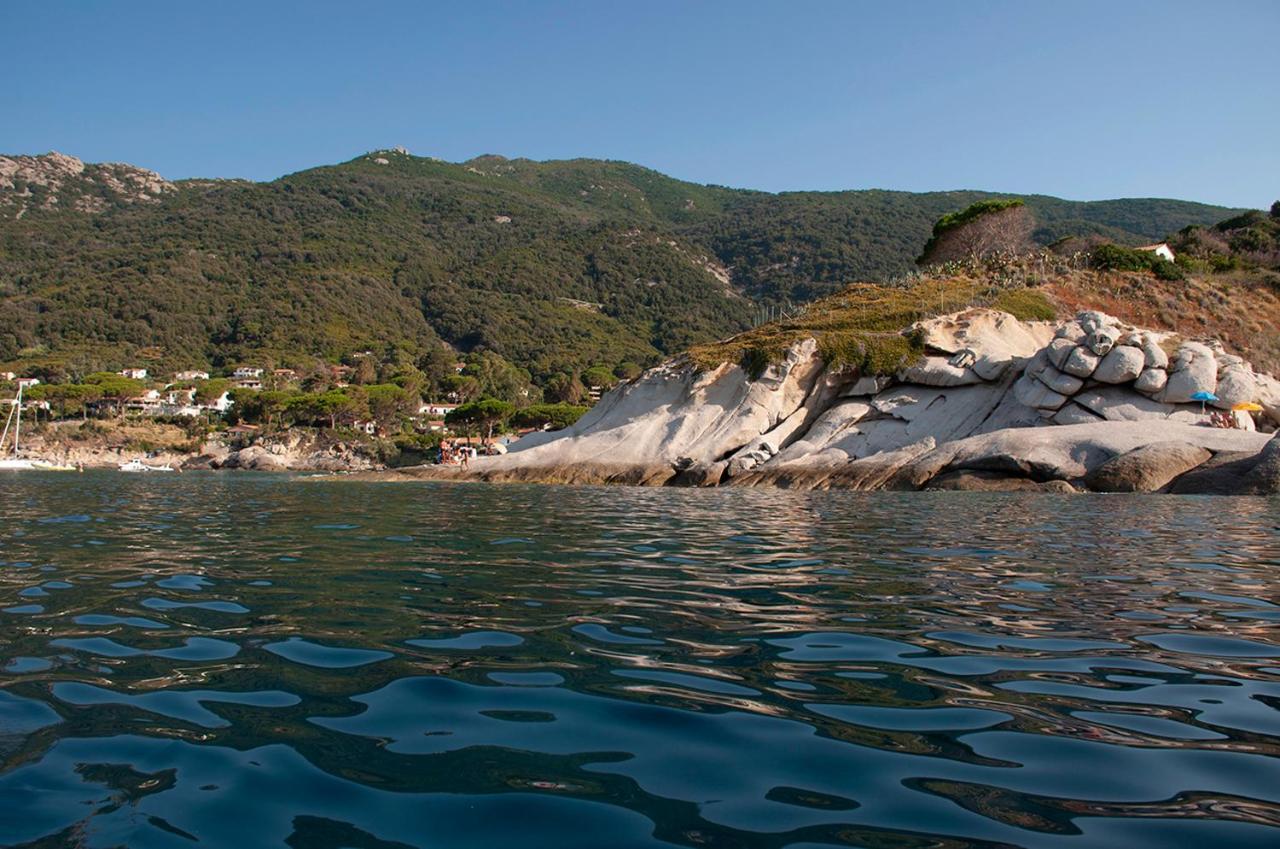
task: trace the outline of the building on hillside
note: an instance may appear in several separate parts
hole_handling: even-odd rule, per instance
[[[1155,243],[1138,247],[1137,250],[1146,252],[1150,252],[1155,254],[1170,262],[1175,262],[1175,255],[1171,247],[1166,243]]]
[[[9,381],[13,381],[16,377],[16,373],[11,371],[0,371],[0,380]]]
[[[264,387],[262,381],[259,377],[244,377],[233,380],[233,384],[236,388],[254,390],[260,390]]]
[[[279,383],[292,383],[297,381],[298,375],[294,369],[284,368],[275,368],[272,373],[274,379]]]
[[[41,382],[38,378],[30,377],[24,377],[22,378],[17,378],[16,382],[19,387],[28,388],[41,384]]]
[[[235,369],[232,376],[237,379],[253,379],[260,378],[265,370],[259,367],[241,366]]]
[[[148,371],[144,368],[124,368],[119,374],[124,377],[136,380],[146,380],[148,377]]]
[[[358,431],[362,431],[368,435],[374,435],[377,431],[377,426],[376,422],[371,420],[365,421],[357,420],[353,422],[353,428]]]
[[[200,405],[201,410],[220,413],[226,413],[235,403],[231,400],[229,392],[224,391],[218,398],[207,401]]]
[[[446,432],[448,429],[445,422],[442,420],[436,419],[425,422],[426,429],[430,432]]]
[[[174,382],[188,382],[198,380],[208,380],[210,376],[209,372],[200,370],[186,370],[174,372]]]
[[[420,416],[425,415],[435,418],[443,418],[458,407],[459,405],[454,403],[423,402],[416,413]]]

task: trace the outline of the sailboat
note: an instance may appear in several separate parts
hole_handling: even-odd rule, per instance
[[[24,384],[20,382],[17,391],[17,395],[13,403],[6,421],[3,432],[0,436],[0,470],[75,471],[76,467],[52,462],[36,457],[25,457],[20,454],[20,443],[22,400]],[[11,430],[13,434],[11,450],[6,454],[4,447]]]

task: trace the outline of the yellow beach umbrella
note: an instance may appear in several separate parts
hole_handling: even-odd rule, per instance
[[[1234,411],[1243,411],[1256,412],[1264,410],[1262,406],[1253,402],[1243,402],[1233,405],[1231,409]]]

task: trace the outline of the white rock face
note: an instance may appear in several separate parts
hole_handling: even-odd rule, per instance
[[[925,486],[934,476],[975,473],[1030,478],[1026,486],[1052,479],[1078,486],[1086,474],[1112,458],[1156,442],[1196,447],[1189,457],[1228,452],[1247,458],[1266,444],[1267,434],[1207,427],[1199,403],[1189,400],[1195,391],[1221,389],[1223,404],[1254,400],[1265,408],[1259,419],[1269,430],[1280,424],[1280,381],[1254,373],[1245,361],[1202,342],[1181,341],[1171,362],[1164,351],[1175,343],[1163,334],[1139,331],[1094,311],[1062,324],[1024,323],[992,310],[971,310],[918,323],[911,330],[926,342],[926,355],[890,377],[826,368],[812,339],[797,344],[755,382],[739,367],[728,363],[704,373],[678,361],[654,369],[612,391],[573,428],[521,439],[505,457],[482,458],[472,466],[480,476],[498,479],[597,481],[872,488]],[[1157,447],[1136,456],[1156,468],[1180,468]]]

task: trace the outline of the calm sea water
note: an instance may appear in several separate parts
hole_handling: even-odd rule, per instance
[[[703,491],[330,482],[252,475],[135,476],[96,473],[0,478],[0,845],[162,847],[635,847],[1280,846],[1280,504],[1276,500]]]

